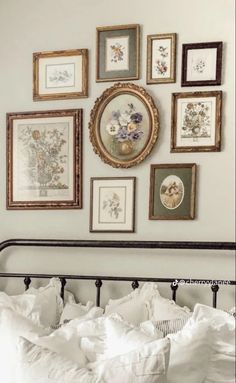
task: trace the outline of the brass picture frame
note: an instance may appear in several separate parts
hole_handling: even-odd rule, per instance
[[[88,49],[74,49],[72,50],[55,51],[45,52],[39,52],[33,53],[33,101],[42,101],[64,99],[84,98],[88,96]]]
[[[171,138],[171,152],[213,152],[221,150],[221,131],[222,109],[222,91],[208,91],[204,92],[192,92],[172,93],[172,115]]]
[[[63,110],[11,113],[7,113],[7,209],[82,209],[82,109],[69,109]]]
[[[151,96],[147,93],[145,89],[131,83],[118,83],[104,91],[102,95],[97,99],[91,112],[89,125],[90,137],[95,153],[99,155],[104,162],[116,168],[128,168],[138,164],[148,156],[157,140],[159,129],[159,116],[158,111]]]
[[[90,232],[122,232],[133,233],[135,230],[135,197],[136,177],[93,177],[90,181]]]
[[[168,34],[163,34],[147,35],[147,69],[146,80],[147,84],[153,84],[172,83],[176,82],[176,47],[177,33],[170,33]]]
[[[131,80],[135,80],[139,79],[140,73],[140,26],[137,24],[130,24],[128,25],[123,25],[100,27],[97,28],[97,38],[96,69],[96,82]]]
[[[151,165],[150,178],[149,220],[190,220],[195,218],[195,205],[196,183],[196,174],[197,168],[196,164],[190,163],[187,164],[184,163],[180,164],[157,164]]]

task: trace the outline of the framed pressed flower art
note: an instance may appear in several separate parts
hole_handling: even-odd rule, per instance
[[[217,85],[221,85],[222,59],[222,54],[223,42],[207,42],[205,43],[201,43],[183,44],[182,55],[182,75],[181,86],[196,86]]]
[[[136,177],[112,177],[110,178],[91,178],[90,205],[90,232],[134,232],[135,214],[135,189]]]
[[[151,35],[147,36],[147,84],[164,83],[172,83],[176,81],[176,36],[175,32],[170,34],[163,34]]]
[[[134,80],[139,78],[139,66],[140,44],[140,27],[136,24],[129,25],[125,25],[102,27],[97,27],[97,58],[96,81],[98,82],[124,80]]]
[[[88,49],[75,49],[73,50],[47,52],[38,52],[33,54],[33,100],[38,101],[60,99],[69,99],[87,97],[88,95]]]
[[[107,89],[96,101],[94,107],[91,112],[89,125],[90,133],[90,139],[93,145],[95,153],[99,155],[104,162],[116,168],[127,168],[136,165],[145,159],[152,149],[157,139],[159,130],[159,122],[158,111],[150,95],[142,87],[129,83],[117,83],[112,87]]]
[[[221,122],[222,100],[222,91],[210,91],[208,92],[190,92],[176,93],[172,94],[172,117],[171,140],[171,152],[201,152],[220,151],[221,145]]]
[[[195,215],[195,199],[196,177],[196,164],[159,164],[157,165],[151,165],[150,180],[150,191],[149,214],[149,220],[185,220],[194,219]]]
[[[7,113],[8,157],[7,209],[70,209],[82,208],[82,110],[71,109],[73,110],[66,110],[35,112]]]

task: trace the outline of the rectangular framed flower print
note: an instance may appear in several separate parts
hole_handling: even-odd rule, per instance
[[[7,114],[8,149],[7,147],[8,159],[7,209],[73,209],[82,207],[82,110],[71,109],[73,110],[66,110],[35,112],[11,113]]]
[[[125,177],[121,178],[117,177],[111,178],[91,178],[90,205],[90,232],[134,232],[135,214],[135,189],[136,177]]]
[[[60,99],[65,99],[82,98],[88,96],[88,49],[75,49],[73,50],[47,52],[37,52],[33,54],[33,97],[34,101],[38,101]]]
[[[170,34],[165,34],[149,35],[147,38],[147,84],[164,83],[172,83],[176,81],[176,36],[175,32]]]
[[[221,145],[221,137],[222,91],[210,91],[208,92],[190,92],[176,93],[172,94],[172,117],[171,140],[171,152],[201,152],[220,151]]]
[[[151,165],[150,180],[150,191],[149,214],[149,220],[189,220],[195,218],[195,200],[196,178],[196,164],[190,164],[165,164]]]
[[[139,25],[134,24],[132,25],[125,25],[102,27],[97,27],[97,57],[96,82],[124,80],[134,80],[139,78],[139,62],[140,48]]]

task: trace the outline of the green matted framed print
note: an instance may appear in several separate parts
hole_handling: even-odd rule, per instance
[[[132,24],[128,25],[124,25],[101,27],[97,27],[97,55],[96,59],[97,63],[96,74],[96,81],[99,82],[123,80],[132,80],[139,79],[140,34],[140,28],[138,24]]]
[[[165,164],[151,165],[150,180],[150,190],[149,213],[149,220],[188,220],[195,218],[195,201],[196,179],[196,174],[197,168],[196,164],[189,163],[187,164]]]

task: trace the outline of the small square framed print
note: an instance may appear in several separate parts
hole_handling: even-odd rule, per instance
[[[82,98],[88,96],[88,49],[75,49],[73,50],[47,52],[37,52],[33,54],[33,97],[34,101],[65,99]]]
[[[124,80],[134,80],[139,78],[139,66],[140,44],[140,27],[136,24],[129,25],[101,27],[97,27],[97,58],[96,81],[98,82]]]
[[[217,85],[221,85],[222,59],[222,54],[223,42],[207,42],[205,43],[183,44],[182,53],[182,73],[181,86],[196,86]]]
[[[7,113],[7,130],[8,144],[7,151],[8,158],[7,205],[7,209],[78,209],[82,207],[82,109],[63,110],[35,112]]]
[[[163,34],[151,35],[147,36],[147,84],[164,83],[172,83],[176,81],[176,36],[175,32],[170,34]]]
[[[171,139],[171,152],[201,152],[220,151],[221,145],[221,125],[222,103],[222,91],[210,91],[208,92],[190,92],[176,93],[172,94],[172,116]]]
[[[105,177],[106,178],[91,178],[90,191],[90,232],[134,232],[135,216],[135,191],[136,177],[113,177],[109,178]]]
[[[150,191],[149,214],[149,220],[189,220],[195,218],[195,200],[196,178],[196,164],[189,163],[191,164],[169,164],[151,165],[150,180]]]

